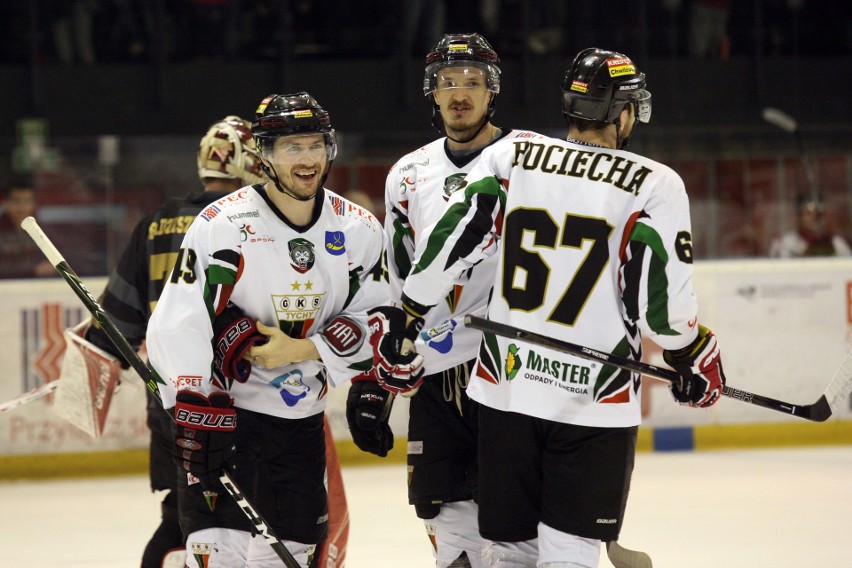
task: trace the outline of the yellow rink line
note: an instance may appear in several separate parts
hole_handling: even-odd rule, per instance
[[[637,449],[641,452],[655,451],[745,449],[825,445],[852,445],[852,421],[835,421],[823,423],[780,423],[702,426],[679,428],[640,428]],[[0,457],[0,480],[69,478],[142,474],[148,470],[148,449],[118,451],[4,456]],[[406,439],[397,437],[394,448],[385,459],[362,452],[349,439],[336,442],[340,462],[344,465],[374,465],[405,462]]]

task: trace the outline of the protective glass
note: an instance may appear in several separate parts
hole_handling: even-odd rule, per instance
[[[499,93],[499,70],[493,65],[472,61],[461,61],[459,62],[437,62],[427,66],[424,81],[424,94],[429,95],[438,90],[455,89],[472,89],[483,87],[495,93]]]
[[[319,134],[313,135],[301,135],[281,137],[274,140],[270,151],[267,155],[269,160],[278,163],[319,163],[328,157],[328,151],[324,135]]]
[[[637,96],[635,104],[637,119],[643,123],[649,123],[652,110],[651,93],[644,89],[637,92]]]

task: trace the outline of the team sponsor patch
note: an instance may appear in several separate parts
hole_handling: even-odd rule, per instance
[[[606,60],[606,62],[610,76],[613,77],[637,73],[635,67],[632,61],[626,57],[619,58],[611,58]]]
[[[409,441],[407,445],[407,453],[410,455],[419,455],[423,454],[423,441]]]
[[[211,205],[204,209],[199,216],[207,221],[211,221],[213,219],[219,214],[221,210],[215,205]]]
[[[265,110],[267,106],[272,99],[272,97],[265,97],[261,102],[256,110],[256,114],[262,114]]]
[[[341,231],[326,231],[325,236],[325,247],[328,252],[333,255],[336,256],[342,255],[345,251],[345,234]]]
[[[337,356],[346,357],[356,353],[364,343],[364,330],[355,320],[347,316],[338,316],[331,321],[322,331],[322,337],[326,343]]]
[[[588,89],[588,83],[583,82],[574,80],[570,86],[570,90],[582,93],[586,93]]]
[[[453,333],[458,324],[455,320],[451,319],[441,323],[436,327],[421,331],[420,336],[425,343],[431,348],[442,354],[445,354],[452,350],[453,344]]]
[[[298,111],[293,114],[294,118],[310,118],[313,116],[313,112],[310,110],[305,109],[307,110],[302,110]]]
[[[185,387],[200,387],[202,384],[202,376],[186,376],[182,375],[177,377],[177,379],[172,380],[174,387],[179,390]]]
[[[508,346],[508,350],[505,365],[505,371],[507,379],[511,381],[516,376],[522,365],[519,355],[519,351],[516,344],[513,343]]]
[[[298,368],[294,370],[280,375],[271,381],[270,384],[279,389],[279,394],[281,398],[288,407],[293,407],[311,391],[310,387],[303,382],[303,373]]]
[[[313,249],[314,245],[311,242],[301,238],[297,238],[288,242],[289,253],[291,258],[291,266],[299,272],[304,273],[311,269],[315,262],[315,254]]]

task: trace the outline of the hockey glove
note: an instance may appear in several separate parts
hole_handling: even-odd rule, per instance
[[[233,406],[233,399],[225,392],[215,392],[207,396],[191,391],[178,391],[174,411],[176,430],[174,457],[179,468],[194,475],[205,488],[213,487],[221,471],[235,454],[234,433],[236,425],[236,414]]]
[[[244,314],[242,310],[234,304],[229,302],[225,309],[213,321],[214,340],[213,344],[214,358],[214,372],[219,376],[242,383],[247,381],[251,373],[251,363],[242,357],[253,345],[261,345],[269,339],[258,332],[256,322]]]
[[[358,448],[384,458],[393,447],[394,440],[392,431],[388,423],[394,396],[378,384],[374,371],[360,375],[353,379],[348,393],[346,409],[346,417],[353,440]]]
[[[699,325],[698,337],[691,345],[676,351],[664,350],[663,355],[665,362],[677,371],[680,376],[680,382],[671,384],[670,389],[675,400],[692,407],[707,408],[716,403],[721,396],[726,381],[721,362],[720,353],[716,336],[708,329]]]
[[[423,318],[416,318],[407,325],[407,315],[402,309],[384,305],[368,312],[369,320],[370,341],[373,349],[373,365],[376,371],[379,384],[391,393],[414,396],[422,383],[424,375],[423,356],[414,351],[413,343],[424,323]]]

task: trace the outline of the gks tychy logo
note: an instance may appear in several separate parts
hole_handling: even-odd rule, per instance
[[[292,261],[290,265],[299,272],[304,273],[311,269],[315,262],[315,254],[313,248],[313,243],[301,238],[291,240],[288,244],[290,257]]]
[[[464,188],[467,185],[465,181],[465,173],[457,173],[449,176],[444,180],[443,195],[443,200],[448,201],[452,194],[459,190]]]

